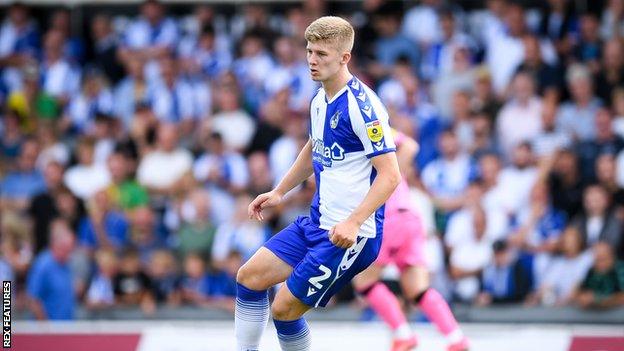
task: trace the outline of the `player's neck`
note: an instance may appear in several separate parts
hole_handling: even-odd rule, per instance
[[[346,67],[340,70],[332,77],[322,82],[323,89],[324,89],[327,100],[331,100],[349,81],[353,77]]]

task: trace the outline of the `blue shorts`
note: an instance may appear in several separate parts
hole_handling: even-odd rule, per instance
[[[264,246],[295,269],[285,283],[293,295],[310,307],[324,307],[332,296],[348,283],[357,274],[362,271],[375,261],[380,250],[382,239],[380,232],[376,238],[370,238],[358,237],[355,245],[348,249],[343,249],[332,244],[328,237],[328,231],[320,228],[306,216],[299,216],[293,223],[272,237]]]

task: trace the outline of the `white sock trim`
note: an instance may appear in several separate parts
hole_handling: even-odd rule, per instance
[[[455,343],[460,342],[464,337],[464,335],[461,329],[460,328],[456,328],[456,329],[447,335],[446,336],[447,341],[452,344]]]
[[[411,329],[407,323],[405,323],[401,325],[394,331],[394,338],[399,339],[407,339],[413,336],[412,330]]]

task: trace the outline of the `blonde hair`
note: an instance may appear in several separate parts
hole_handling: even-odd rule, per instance
[[[354,44],[354,30],[351,24],[343,18],[334,16],[325,16],[317,19],[308,26],[305,31],[305,39],[309,42],[325,41],[332,44],[341,51],[351,51]]]

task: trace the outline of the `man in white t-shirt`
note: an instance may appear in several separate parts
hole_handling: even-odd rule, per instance
[[[139,165],[137,172],[137,177],[140,184],[146,187],[153,192],[166,194],[170,194],[181,186],[185,176],[189,176],[192,168],[193,160],[191,153],[188,150],[178,147],[178,128],[173,124],[161,124],[158,130],[157,141],[157,149],[144,156]]]

